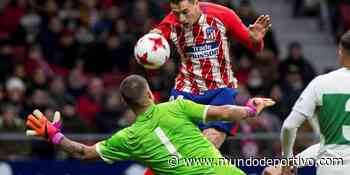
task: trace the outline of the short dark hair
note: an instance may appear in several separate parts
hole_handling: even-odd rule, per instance
[[[301,43],[297,41],[294,41],[290,42],[288,47],[289,47],[290,50],[295,48],[300,49],[302,48]]]
[[[143,77],[139,75],[134,75],[136,74],[126,77],[121,83],[120,88],[120,92],[122,97],[127,104],[133,106],[140,106],[144,97],[145,97],[145,93],[147,92],[148,86],[147,80]]]
[[[183,1],[185,0],[170,0],[170,2],[174,4],[178,4]],[[195,1],[193,0],[187,0],[192,3]]]
[[[342,36],[340,40],[340,44],[343,49],[349,54],[350,54],[350,30],[348,31],[344,34]]]

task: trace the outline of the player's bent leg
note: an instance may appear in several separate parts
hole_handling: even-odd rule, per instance
[[[270,166],[268,167],[267,167],[263,170],[262,175],[279,175],[283,172],[282,171],[280,167],[274,167]]]
[[[213,143],[214,146],[219,149],[224,142],[226,138],[227,134],[224,132],[218,130],[214,128],[208,128],[203,130],[203,135],[212,143]]]
[[[231,134],[233,126],[232,123],[223,122],[219,121],[215,121],[217,122],[209,122],[205,124],[199,124],[199,128],[202,130],[203,134],[209,141],[213,143],[213,144],[216,148],[220,148],[224,142],[227,136]]]
[[[262,171],[261,175],[272,175],[273,173],[271,172],[275,170],[274,169],[273,167],[266,167],[265,169],[264,167],[263,173]]]

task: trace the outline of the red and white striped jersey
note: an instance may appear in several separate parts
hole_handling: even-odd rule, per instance
[[[254,51],[260,51],[263,47],[263,40],[258,46],[254,45],[250,39],[248,29],[241,21],[234,11],[222,6],[216,4],[200,2],[199,3],[202,13],[198,21],[191,26],[184,27],[177,21],[176,17],[173,13],[169,13],[157,27],[162,33],[165,38],[172,41],[181,57],[181,65],[179,69],[179,73],[176,79],[175,85],[175,89],[179,91],[188,92],[194,94],[199,94],[205,91],[218,88],[234,88],[236,85],[236,80],[233,75],[232,66],[230,62],[229,44],[228,39],[230,38],[238,41]]]

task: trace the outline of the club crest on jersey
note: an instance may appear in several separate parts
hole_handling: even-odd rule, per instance
[[[210,27],[206,28],[206,34],[208,39],[210,39],[214,40],[216,36],[215,37],[215,32],[214,28],[209,26]]]

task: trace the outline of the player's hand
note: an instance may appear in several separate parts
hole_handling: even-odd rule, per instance
[[[249,26],[249,30],[250,36],[254,43],[258,43],[263,40],[263,39],[265,36],[267,31],[268,31],[272,24],[271,23],[271,19],[269,15],[262,15],[260,16],[259,16],[257,20],[256,20],[254,24]]]
[[[44,138],[53,143],[56,144],[56,142],[60,141],[63,136],[60,132],[61,127],[60,114],[60,113],[56,111],[54,115],[54,118],[52,124],[39,110],[35,110],[34,109],[33,114],[28,115],[26,124],[27,126],[30,130],[26,130],[26,135],[31,136],[38,136]]]
[[[274,105],[275,103],[276,102],[269,98],[265,98],[255,97],[248,100],[248,101],[246,105],[247,106],[253,108],[256,112],[256,114],[259,114],[262,110],[266,108]]]

